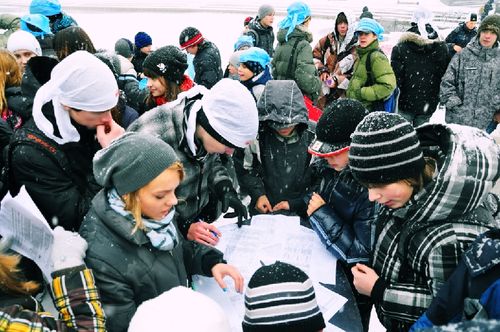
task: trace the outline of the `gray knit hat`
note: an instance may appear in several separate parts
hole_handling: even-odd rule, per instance
[[[114,141],[107,147],[97,152],[93,160],[93,170],[96,181],[105,188],[115,188],[120,195],[135,191],[141,188],[150,182],[175,162],[179,160],[173,149],[167,143],[156,137],[144,133],[128,132]]]
[[[115,44],[115,52],[120,55],[126,58],[129,58],[133,56],[134,52],[134,44],[129,40],[125,38],[120,38],[122,39],[117,40]]]
[[[259,20],[270,14],[274,13],[275,11],[274,7],[270,5],[264,4],[265,5],[261,5],[258,10],[258,18]]]
[[[373,112],[368,115],[359,123],[351,137],[349,157],[349,163],[353,176],[360,182],[366,184],[386,184],[409,178],[415,178],[423,171],[425,163],[420,143],[413,126],[400,115],[383,112]]]

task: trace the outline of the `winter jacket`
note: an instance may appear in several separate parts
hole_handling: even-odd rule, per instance
[[[368,263],[372,252],[374,241],[374,221],[375,207],[374,203],[369,201],[367,189],[358,183],[353,177],[348,167],[339,172],[329,167],[324,159],[319,159],[312,165],[321,179],[320,187],[314,190],[327,202],[308,217],[311,225],[327,248],[335,257],[349,265],[357,263]]]
[[[85,260],[88,267],[93,269],[95,278],[101,297],[102,304],[107,317],[106,327],[109,332],[127,331],[129,323],[137,308],[142,302],[151,299],[176,286],[188,286],[188,276],[195,274],[211,276],[211,268],[216,264],[222,262],[222,253],[212,248],[197,244],[191,241],[184,241],[179,234],[178,238],[180,242],[170,251],[159,250],[152,246],[144,231],[138,230],[132,234],[134,224],[110,207],[106,193],[104,189],[96,195],[80,230],[80,234],[88,243],[88,247]]]
[[[264,90],[266,83],[270,80],[272,80],[272,77],[270,73],[270,69],[269,66],[266,66],[265,70],[257,75],[246,81],[241,81],[242,84],[250,91],[256,102],[258,101]]]
[[[49,34],[47,35],[42,36],[44,37],[36,37],[36,38],[40,45],[42,50],[42,54],[43,56],[47,56],[56,59],[58,59],[57,55],[53,47],[54,34]]]
[[[95,130],[88,129],[73,122],[80,135],[80,141],[60,145],[48,138],[36,126],[32,119],[14,133],[11,143],[12,154],[11,167],[11,178],[14,188],[24,185],[33,200],[45,218],[52,227],[59,225],[68,230],[77,230],[83,218],[89,209],[91,200],[100,189],[93,176],[92,161],[94,154],[101,148],[95,137]],[[50,102],[43,106],[43,111],[57,129],[53,113],[52,103]]]
[[[106,332],[105,326],[106,318],[102,309],[99,294],[95,284],[93,275],[91,270],[87,269],[83,266],[54,272],[53,277],[51,291],[55,306],[61,316],[57,319],[53,317],[50,313],[42,311],[41,305],[34,308],[25,307],[23,304],[13,304],[7,307],[2,306],[0,310],[0,326],[2,331],[31,332],[59,331],[64,332],[83,331]]]
[[[450,57],[445,43],[435,40],[430,40],[412,32],[406,32],[401,37],[397,45],[392,49],[391,58],[391,65],[394,71],[400,93],[398,106],[400,112],[416,115],[429,115],[429,118],[435,110],[439,101],[439,85],[449,63]]]
[[[198,215],[208,202],[209,190],[214,191],[217,184],[225,180],[231,181],[217,154],[208,154],[201,156],[194,156],[187,145],[186,138],[186,122],[192,104],[186,105],[190,91],[180,94],[177,100],[155,108],[147,112],[137,119],[127,130],[137,132],[143,132],[160,137],[174,149],[184,167],[185,177],[176,190],[176,195],[183,200],[176,208],[178,227],[185,237],[190,224],[197,221]]]
[[[493,229],[479,236],[470,246],[464,254],[458,266],[446,283],[440,290],[425,313],[412,327],[412,331],[463,320],[480,319],[499,319],[488,314],[498,315],[499,310],[498,306],[499,296],[493,299],[492,303],[488,301],[486,291],[494,287],[494,283],[500,283],[500,229]],[[492,308],[487,306],[493,304]]]
[[[316,68],[313,61],[311,43],[313,39],[312,34],[305,28],[299,25],[295,29],[288,37],[288,41],[285,40],[287,29],[280,29],[277,37],[279,44],[276,48],[272,64],[272,70],[273,78],[277,80],[294,80],[297,84],[304,95],[308,96],[311,100],[316,101],[320,95],[321,83]],[[295,44],[296,46],[295,51],[292,52]],[[291,66],[289,74],[289,62]]]
[[[483,201],[500,175],[500,166],[499,162],[500,148],[485,132],[466,126],[436,124],[417,127],[417,133],[425,155],[433,158],[437,163],[437,169],[432,180],[403,207],[394,210],[385,206],[380,208],[376,221],[376,242],[373,254],[372,267],[380,277],[376,282],[371,293],[381,323],[390,331],[407,330],[424,312],[428,308],[442,286],[450,277],[458,264],[461,256],[470,244],[480,234],[495,226],[491,211],[483,205]]]
[[[446,106],[446,122],[451,123],[463,124],[483,129],[487,127],[496,111],[500,110],[500,47],[488,48],[482,47],[476,37],[469,45],[458,54],[453,57],[442,79],[440,87],[440,101]]]
[[[7,46],[7,41],[11,34],[20,28],[20,17],[15,15],[9,14],[0,14],[0,29],[3,33],[0,33],[0,49],[5,49]]]
[[[240,185],[244,192],[248,192],[252,200],[251,204],[252,208],[260,196],[266,195],[272,206],[282,201],[289,201],[290,211],[305,217],[306,206],[302,198],[309,187],[311,179],[309,166],[311,155],[306,151],[314,136],[308,129],[308,114],[303,100],[303,96],[296,84],[290,81],[272,81],[276,84],[272,86],[268,84],[258,104],[260,128],[258,138],[243,150],[238,150],[233,157]],[[273,129],[268,126],[269,121],[286,124],[297,124],[294,134],[288,137],[282,137]]]
[[[198,51],[193,59],[193,63],[195,71],[195,75],[194,82],[200,85],[202,85],[209,89],[224,77],[221,67],[221,59],[219,51],[216,45],[209,41],[206,40],[198,45]]]
[[[389,97],[396,87],[396,77],[389,61],[385,55],[378,51],[379,47],[378,39],[365,48],[357,47],[358,58],[354,65],[354,70],[346,92],[347,98],[355,99],[361,102],[368,110],[373,110],[375,101],[381,101]],[[368,87],[369,81],[366,65],[367,58],[371,51],[371,67],[373,84]]]
[[[456,45],[465,48],[470,41],[477,35],[477,29],[475,28],[471,30],[467,28],[465,22],[462,22],[446,37],[445,42],[448,43],[448,47],[451,57],[456,53],[452,46]]]
[[[252,20],[249,24],[249,30],[244,34],[253,38],[254,43],[252,44],[256,47],[263,49],[268,53],[271,58],[273,57],[274,49],[274,41],[275,37],[272,25],[266,28],[261,25],[259,16],[255,18],[257,19]]]
[[[141,52],[139,48],[138,50],[136,50],[134,55],[131,61],[137,74],[138,75],[142,73],[143,73],[143,63],[148,54]]]
[[[13,86],[5,89],[5,96],[7,100],[7,108],[2,115],[2,119],[8,123],[13,130],[18,128],[31,117],[30,111],[26,110],[26,99],[22,95],[21,86]]]

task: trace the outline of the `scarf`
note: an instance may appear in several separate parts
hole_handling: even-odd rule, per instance
[[[145,218],[143,218],[143,222],[146,227],[144,231],[153,246],[159,250],[165,251],[169,251],[176,247],[179,242],[177,235],[177,231],[173,222],[172,221],[176,210],[173,207],[170,212],[163,219],[158,221]],[[130,223],[135,224],[134,218],[130,212],[125,210],[125,204],[114,187],[113,189],[109,190],[107,194],[110,207],[116,212],[127,219]]]

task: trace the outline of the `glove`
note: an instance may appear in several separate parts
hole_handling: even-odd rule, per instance
[[[222,204],[222,211],[223,213],[227,212],[228,208],[231,207],[235,210],[233,211],[235,212],[224,215],[225,218],[232,218],[238,216],[238,227],[241,227],[244,219],[248,219],[248,214],[247,209],[244,205],[239,198],[230,181],[222,181],[217,184],[217,192],[221,198]]]
[[[87,248],[87,242],[77,233],[64,230],[62,227],[58,226],[53,230],[54,239],[52,251],[52,260],[53,272],[86,264],[83,262]]]

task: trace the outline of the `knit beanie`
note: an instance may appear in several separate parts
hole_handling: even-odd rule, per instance
[[[244,35],[240,36],[234,45],[234,50],[237,51],[242,50],[243,48],[247,49],[254,46],[254,41],[252,37],[247,35]]]
[[[43,37],[47,35],[53,34],[50,28],[50,22],[48,18],[44,15],[40,14],[28,14],[21,17],[21,21],[20,25],[21,29],[30,33],[36,37]]]
[[[244,21],[244,27],[248,26],[248,24],[252,21],[253,17],[249,16],[245,18]]]
[[[136,191],[149,183],[175,162],[179,160],[173,149],[169,145],[159,138],[145,133],[131,132],[127,132],[113,142],[107,147],[98,151],[95,155],[93,161],[93,171],[96,182],[105,188],[115,188],[120,195]]]
[[[316,136],[314,140],[310,145],[308,150],[311,154],[323,157],[335,155],[341,152],[350,145],[351,140],[350,136],[354,131],[356,127],[368,113],[364,106],[359,101],[351,99],[340,99],[328,104],[317,123],[316,130]]]
[[[495,33],[497,37],[497,43],[500,42],[500,15],[498,14],[493,14],[488,16],[481,22],[481,23],[478,29],[478,35],[483,31],[489,30]]]
[[[355,32],[361,32],[370,33],[370,32],[376,35],[380,41],[384,39],[383,38],[384,28],[375,20],[371,18],[362,18],[358,23]]]
[[[226,314],[219,304],[207,296],[203,294],[181,286],[177,286],[163,293],[157,297],[144,302],[139,306],[130,323],[128,332],[157,331],[209,332],[230,332],[231,330]],[[197,315],[193,320],[193,313]]]
[[[182,83],[184,73],[188,66],[187,59],[187,55],[177,47],[172,45],[168,45],[160,48],[149,54],[145,59],[143,63],[143,68],[148,70],[160,76],[164,76],[167,81],[174,82],[178,85]]]
[[[229,60],[229,64],[230,64],[236,68],[238,68],[240,64],[240,56],[244,51],[242,50],[238,50],[240,51],[236,51],[230,56]]]
[[[311,16],[311,11],[308,5],[303,2],[295,2],[290,5],[287,9],[287,16],[283,20],[279,22],[278,27],[281,29],[287,29],[287,32],[284,40],[288,41],[288,37],[290,33],[294,30],[296,26],[303,23],[307,18]]]
[[[265,5],[261,5],[258,10],[258,18],[259,20],[265,17],[266,16],[273,14],[275,11],[274,7],[270,5],[264,4]]]
[[[349,161],[353,176],[360,182],[366,184],[386,184],[409,178],[415,178],[423,171],[425,163],[420,143],[413,126],[400,115],[383,112],[374,112],[366,116],[356,128],[351,138]]]
[[[204,41],[204,37],[203,36],[199,30],[193,27],[186,27],[181,33],[179,37],[179,42],[181,49],[185,49],[189,47],[197,45],[203,42]]]
[[[28,50],[34,53],[38,56],[42,56],[42,52],[41,47],[37,39],[30,33],[26,31],[22,30],[17,30],[8,37],[7,44],[7,48],[10,52],[14,52],[20,50]]]
[[[245,313],[242,326],[244,332],[294,332],[317,331],[325,328],[324,319],[317,303],[312,282],[302,270],[292,265],[278,261],[274,264],[260,267],[252,276],[245,291]]]
[[[362,10],[362,12],[360,16],[360,19],[365,18],[372,18],[373,20],[373,16],[372,14],[369,10],[367,6],[364,6]]]
[[[202,98],[201,103],[202,111],[206,117],[208,123],[213,130],[219,137],[218,141],[224,144],[219,138],[222,138],[233,146],[244,148],[253,140],[256,138],[258,127],[258,113],[255,102],[251,94],[246,87],[239,82],[228,78],[224,78],[215,84]],[[210,134],[209,128],[202,125]]]
[[[61,6],[58,0],[32,0],[32,1],[29,8],[30,14],[41,14],[47,16],[52,16],[61,13]]]
[[[133,56],[134,52],[134,44],[129,40],[125,38],[120,38],[122,39],[117,40],[115,44],[115,52],[120,55],[128,59],[129,58]]]
[[[146,32],[142,32],[142,31],[136,34],[134,38],[134,42],[137,50],[139,50],[144,47],[151,45],[152,45],[152,39]]]
[[[467,21],[477,22],[477,14],[473,12],[471,13],[467,16]]]

